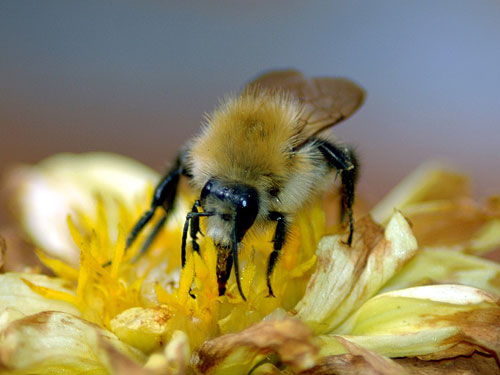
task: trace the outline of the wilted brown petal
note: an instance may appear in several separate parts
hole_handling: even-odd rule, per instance
[[[455,358],[431,361],[425,361],[414,358],[407,358],[395,359],[395,361],[405,369],[408,375],[494,375],[500,373],[497,362],[493,357],[476,353],[470,356],[460,356]]]
[[[468,179],[462,175],[451,171],[446,167],[440,163],[431,161],[420,166],[403,180],[372,209],[371,213],[375,221],[382,223],[386,222],[392,214],[395,208],[402,209],[407,206],[417,203],[432,201],[449,200],[469,195],[469,186]]]
[[[257,362],[268,356],[277,355],[282,363],[286,364],[293,371],[300,371],[308,369],[315,365],[315,359],[318,349],[314,343],[311,330],[297,319],[286,318],[281,320],[276,320],[260,323],[238,333],[225,335],[206,342],[193,354],[191,364],[199,374],[214,374],[218,373],[235,374],[247,374]]]
[[[119,351],[111,345],[101,340],[101,343],[104,347],[107,352],[109,363],[112,370],[110,373],[120,375],[155,375],[155,373],[134,361]],[[162,375],[169,375],[167,372]]]
[[[401,211],[411,220],[413,231],[418,241],[420,247],[431,246],[450,246],[457,245],[461,247],[460,250],[466,250],[474,245],[473,240],[481,230],[493,220],[499,218],[495,212],[481,205],[469,198],[463,197],[461,198],[452,200],[428,202],[405,208]],[[500,241],[500,234],[497,239]]]
[[[352,247],[343,246],[341,236],[332,236],[323,238],[318,246],[316,270],[310,279],[304,297],[296,307],[297,315],[307,321],[313,321],[318,324],[327,319],[329,315],[333,313],[347,296],[354,286],[365,267],[370,251],[377,243],[383,239],[383,230],[366,216],[363,220],[358,220]]]
[[[432,162],[421,166],[402,181],[381,201],[370,212],[378,223],[385,223],[394,209],[399,209],[412,223],[414,233],[420,247],[450,246],[456,250],[479,254],[494,250],[500,246],[500,206],[498,197],[491,198],[484,204],[479,204],[470,197],[468,180],[465,176],[452,172],[438,163]]]
[[[40,261],[36,255],[34,250],[34,246],[30,244],[26,241],[25,236],[20,229],[13,226],[6,226],[1,228],[0,229],[0,235],[5,240],[3,258],[4,265],[2,271],[5,272],[26,272],[26,270],[37,270],[48,271]]]
[[[490,308],[488,309],[476,309],[468,311],[458,312],[452,316],[448,317],[449,321],[454,323],[461,328],[463,336],[463,341],[478,345],[489,351],[498,358],[500,355],[500,309],[496,308]]]
[[[442,359],[437,357],[433,359],[429,356],[423,356],[426,358],[397,358],[392,360],[388,360],[374,353],[354,345],[357,350],[349,349],[350,353],[322,358],[314,368],[300,373],[300,375],[395,375],[489,375],[499,374],[500,370],[494,357],[490,355],[485,355],[479,352],[474,352],[477,347],[471,346],[464,346],[453,351],[455,347],[449,349],[448,354],[455,353],[449,358]]]
[[[375,367],[363,357],[351,354],[343,354],[326,357],[321,360],[318,365],[307,371],[299,373],[301,375],[386,375],[386,373]],[[400,372],[393,372],[389,374],[406,374],[401,368]]]
[[[0,271],[1,271],[4,265],[4,258],[6,250],[6,243],[3,237],[0,236]]]
[[[444,359],[448,359],[457,357],[462,356],[470,356],[476,352],[480,353],[485,354],[491,357],[490,353],[479,346],[466,342],[459,342],[459,343],[447,349],[439,351],[425,355],[419,355],[415,357],[419,359],[427,361],[434,361]]]
[[[406,373],[402,366],[391,360],[359,346],[343,338],[338,339],[349,353],[340,355],[326,357],[321,360],[318,365],[306,371],[300,373],[300,375],[355,375],[359,374],[366,375],[401,375]]]
[[[499,352],[499,329],[498,324],[500,312],[495,297],[481,290],[471,287],[455,285],[434,285],[404,289],[379,295],[371,299],[351,316],[338,330],[349,334],[348,339],[366,348],[391,357],[420,356],[440,352],[444,354],[450,348],[460,343],[465,342],[482,347],[482,349],[494,355]],[[326,355],[342,354],[336,341],[337,336],[322,336],[321,354]],[[450,350],[449,354],[456,355]]]
[[[344,320],[353,311],[378,292],[383,285],[410,259],[414,256],[417,249],[417,244],[407,220],[397,211],[389,222],[385,230],[377,224],[368,216],[357,221],[356,230],[351,248],[343,243],[341,236],[331,236],[323,238],[318,247],[318,262],[316,270],[310,280],[303,298],[296,306],[297,316],[314,329],[316,333],[328,333]]]
[[[46,311],[15,320],[0,332],[0,369],[18,374],[56,374],[60,373],[77,374],[109,374],[109,362],[102,342],[108,343],[137,361],[143,361],[142,354],[120,342],[114,335],[70,314],[52,311]]]

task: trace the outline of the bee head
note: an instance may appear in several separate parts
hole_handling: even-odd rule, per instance
[[[210,178],[202,189],[200,197],[202,208],[207,212],[214,212],[214,218],[218,218],[220,225],[232,230],[224,230],[224,237],[229,236],[229,231],[234,230],[237,242],[241,241],[245,234],[254,222],[259,211],[259,196],[257,190],[253,187],[249,185],[232,181],[221,181],[215,178]],[[232,235],[229,240],[233,240]]]

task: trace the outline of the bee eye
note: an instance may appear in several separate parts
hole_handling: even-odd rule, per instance
[[[212,192],[213,186],[213,180],[211,179],[207,181],[207,182],[203,188],[200,195],[201,200],[203,200]]]
[[[257,191],[253,187],[241,185],[237,188],[239,198],[237,202],[236,209],[236,229],[238,240],[239,241],[242,239],[246,231],[251,227],[255,220],[258,214],[259,210],[259,197]]]
[[[259,201],[257,191],[250,187],[245,187],[244,192],[242,187],[240,186],[238,190],[239,199],[237,203],[237,213],[245,215],[256,216],[258,209],[259,205]]]

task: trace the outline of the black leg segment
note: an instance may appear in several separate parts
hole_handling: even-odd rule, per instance
[[[197,242],[197,234],[201,232],[199,224],[199,217],[213,216],[213,213],[207,212],[198,212],[198,209],[201,205],[199,200],[196,200],[192,208],[192,211],[187,214],[183,230],[181,250],[181,264],[184,268],[186,261],[186,246],[188,230],[192,241],[192,247],[194,251],[199,252],[199,246]],[[189,231],[189,226],[190,222],[192,224]]]
[[[200,248],[197,242],[197,236],[199,232],[201,234],[199,217],[198,215],[194,215],[191,220],[190,235],[192,242],[192,246],[193,250],[199,253]],[[200,201],[196,200],[192,208],[192,212],[197,213],[198,213],[198,209],[201,205]]]
[[[134,226],[128,236],[126,242],[126,248],[129,248],[142,230],[151,219],[159,206],[163,207],[165,211],[165,215],[167,216],[173,208],[179,182],[180,175],[184,173],[184,169],[182,166],[179,158],[174,166],[157,185],[155,189],[149,210],[147,210]],[[159,227],[156,232],[159,232]]]
[[[346,243],[351,246],[354,229],[353,210],[355,187],[358,175],[359,164],[355,153],[350,147],[342,145],[343,146],[338,146],[323,140],[316,140],[319,150],[325,158],[329,165],[337,170],[341,177],[341,196],[342,200],[341,215],[341,221],[345,220],[346,215],[349,222],[349,235]]]
[[[276,212],[269,212],[269,219],[277,222],[274,236],[273,241],[273,250],[270,255],[268,260],[267,275],[267,284],[270,297],[274,295],[271,284],[271,276],[286,238],[287,232],[287,221],[285,217],[282,213]]]

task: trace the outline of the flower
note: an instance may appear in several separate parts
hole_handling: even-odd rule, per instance
[[[37,247],[38,258],[55,274],[51,277],[35,272],[0,274],[0,369],[14,374],[67,372],[101,374],[114,373],[210,374],[331,373],[352,369],[361,372],[399,373],[432,359],[437,366],[465,355],[472,356],[466,365],[495,368],[500,348],[500,264],[477,256],[500,246],[500,203],[494,197],[482,205],[469,198],[466,179],[435,164],[421,166],[366,215],[358,211],[354,238],[351,248],[342,242],[344,227],[329,221],[328,211],[336,197],[330,196],[324,202],[314,201],[298,215],[271,280],[276,298],[268,297],[265,270],[272,230],[246,238],[240,254],[242,269],[241,285],[248,301],[242,299],[232,276],[225,295],[219,297],[216,273],[217,250],[209,239],[200,239],[200,254],[190,251],[184,269],[180,267],[181,233],[185,214],[194,197],[186,185],[181,188],[174,212],[163,231],[143,256],[137,257],[147,233],[142,234],[132,247],[125,252],[125,237],[150,200],[155,181],[160,177],[144,166],[118,155],[96,153],[79,155],[57,155],[33,167],[20,168],[11,178],[15,187],[18,217]]]

